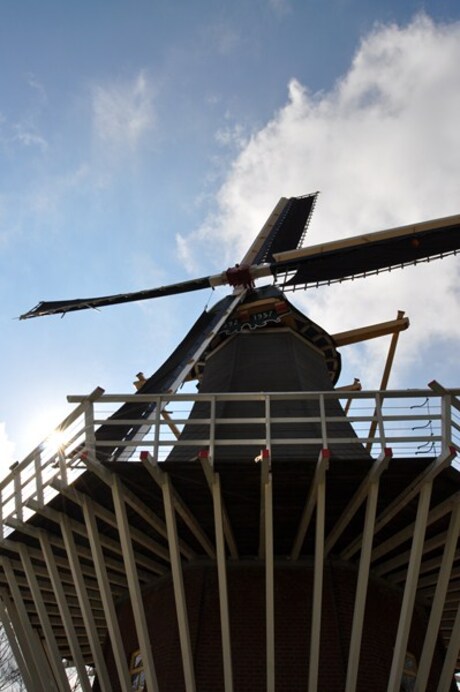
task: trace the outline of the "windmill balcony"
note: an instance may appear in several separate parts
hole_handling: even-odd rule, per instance
[[[263,450],[270,450],[279,446],[313,448],[317,457],[319,451],[335,444],[353,450],[358,445],[368,449],[372,458],[376,458],[390,448],[395,459],[436,457],[451,446],[460,451],[460,389],[449,389],[441,393],[431,390],[389,390],[385,391],[252,393],[151,395],[147,394],[106,394],[98,388],[91,395],[68,395],[69,402],[77,404],[76,409],[29,454],[11,467],[10,472],[0,483],[0,516],[8,534],[8,519],[23,519],[31,513],[28,509],[30,502],[47,503],[56,493],[56,482],[68,484],[99,461],[110,462],[123,449],[123,461],[139,461],[148,452],[149,463],[164,463],[173,451],[186,447],[191,454],[190,462],[206,455],[212,465],[217,448],[248,448],[247,463],[257,462]],[[221,418],[216,416],[216,407],[223,403],[250,403],[262,404],[259,417]],[[307,402],[317,405],[318,415],[281,417],[272,415],[273,406],[280,402]],[[132,417],[124,419],[114,415],[121,404],[151,403],[154,411],[149,419]],[[340,402],[342,407],[350,406],[346,419],[351,426],[348,436],[338,435],[334,426],[344,420],[344,415],[327,415],[326,404],[331,401]],[[239,437],[226,438],[222,434],[217,440],[215,433],[218,426],[233,426],[241,432]],[[277,425],[296,424],[296,437],[276,437]],[[121,424],[138,429],[134,437],[121,440],[115,433]],[[181,440],[181,433],[186,425],[199,427],[202,436]],[[200,403],[207,414],[195,419],[188,417],[193,405]],[[106,434],[103,439],[97,439],[97,431],[102,428],[115,431],[112,439]],[[316,436],[300,436],[298,432],[315,425]],[[259,437],[249,436],[244,430],[258,428]]]
[[[83,690],[128,690],[141,675],[149,691],[216,690],[247,692],[337,689],[351,691],[399,689],[399,682],[417,676],[419,690],[451,689],[460,645],[460,554],[456,547],[460,528],[459,478],[455,458],[460,446],[460,391],[432,383],[427,390],[350,391],[109,395],[98,389],[86,396],[68,396],[76,409],[0,483],[0,617],[12,641],[28,690],[66,690],[67,668],[73,665]],[[48,653],[37,659],[33,642]],[[94,684],[88,670],[96,671]]]

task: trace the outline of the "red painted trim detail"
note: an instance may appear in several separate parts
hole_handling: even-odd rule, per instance
[[[254,284],[250,271],[250,265],[235,265],[235,267],[228,268],[226,272],[226,277],[229,285],[236,287],[237,286],[242,286],[246,288],[252,288]]]

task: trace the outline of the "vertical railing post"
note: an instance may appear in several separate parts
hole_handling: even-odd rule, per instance
[[[322,446],[323,450],[328,448],[327,427],[326,417],[325,402],[324,395],[320,393],[319,398],[319,403],[321,424]]]
[[[0,541],[1,539],[2,541],[5,536],[4,531],[4,525],[3,498],[3,489],[4,488],[0,487]]]
[[[160,437],[161,429],[161,399],[159,396],[156,400],[156,404],[154,422],[154,435],[153,458],[156,464],[159,462]]]
[[[23,508],[22,497],[21,476],[20,467],[16,467],[13,472],[14,487],[15,507],[16,516],[19,521],[23,522]]]
[[[63,447],[60,446],[57,453],[58,457],[59,470],[60,474],[60,478],[63,484],[66,486],[68,485],[67,470],[67,462]]]
[[[386,442],[383,417],[382,408],[383,399],[379,391],[375,396],[375,415],[377,419],[377,424],[378,434],[380,439],[380,443],[382,454],[385,450],[386,446]],[[370,444],[372,447],[373,442],[370,440]]]
[[[442,450],[443,453],[448,452],[452,445],[452,406],[459,408],[458,400],[446,389],[435,380],[433,380],[428,385],[432,391],[439,395],[441,400],[441,422]]]
[[[85,433],[85,444],[86,450],[90,455],[94,460],[96,456],[96,440],[94,426],[94,404],[92,400],[87,400],[84,405]]]
[[[270,455],[271,460],[271,402],[270,395],[266,395],[265,398],[265,447]]]
[[[36,500],[42,507],[44,504],[43,476],[42,471],[42,463],[41,452],[38,447],[34,455],[35,480],[36,492]]]
[[[446,393],[441,396],[442,427],[442,451],[446,450],[451,444],[451,428],[452,424],[451,401],[451,395]]]
[[[215,425],[216,415],[216,397],[212,395],[210,403],[210,417],[209,440],[209,456],[211,467],[215,466],[214,465],[215,437],[215,431],[216,423]]]

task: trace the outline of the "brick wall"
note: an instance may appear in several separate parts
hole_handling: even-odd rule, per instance
[[[275,574],[276,692],[304,692],[307,688],[313,577],[312,564],[287,563],[277,565]],[[228,567],[228,580],[235,692],[265,692],[265,579],[263,565],[237,563]],[[224,689],[217,576],[215,566],[195,566],[185,572],[186,594],[197,687],[198,692],[218,692]],[[336,562],[325,565],[320,657],[319,690],[339,692],[344,689],[356,585],[356,572],[353,566]],[[372,579],[369,585],[357,688],[358,692],[386,692],[402,597],[402,593],[379,579]],[[180,654],[179,638],[172,586],[169,578],[144,593],[144,605],[148,620],[160,692],[181,692],[185,689]],[[127,657],[138,647],[130,604],[125,601],[118,608]],[[426,618],[423,609],[417,606],[414,613],[408,649],[419,659],[426,627]],[[442,646],[438,646],[428,689],[435,691],[441,667]],[[112,651],[107,641],[105,651],[109,669],[115,671]],[[114,692],[120,689],[115,679],[113,685]]]

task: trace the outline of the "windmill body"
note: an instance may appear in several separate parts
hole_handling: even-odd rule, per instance
[[[460,245],[459,216],[300,250],[317,195],[280,201],[239,266],[215,276],[133,294],[39,304],[24,318],[177,293],[228,282],[236,290],[203,314],[164,364],[151,376],[142,380],[135,395],[111,397],[98,390],[88,397],[77,397],[77,412],[60,426],[68,433],[67,441],[47,459],[35,454],[22,461],[3,485],[4,499],[10,486],[13,494],[2,506],[8,530],[3,533],[0,611],[30,690],[67,689],[63,659],[76,667],[83,689],[254,692],[281,690],[452,690],[460,645],[460,599],[456,548],[460,526],[460,475],[453,466],[459,393],[434,383],[426,392],[410,392],[415,404],[407,404],[408,393],[335,390],[341,367],[340,344],[407,328],[407,319],[333,336],[293,307],[283,292],[289,288],[336,281],[455,252]],[[176,394],[177,387],[188,378],[197,381],[197,395]],[[264,275],[275,276],[278,286],[255,288],[253,281]],[[113,412],[102,415],[97,407],[113,404]],[[430,432],[414,433],[415,428],[427,425]],[[94,684],[87,667],[95,669]]]

